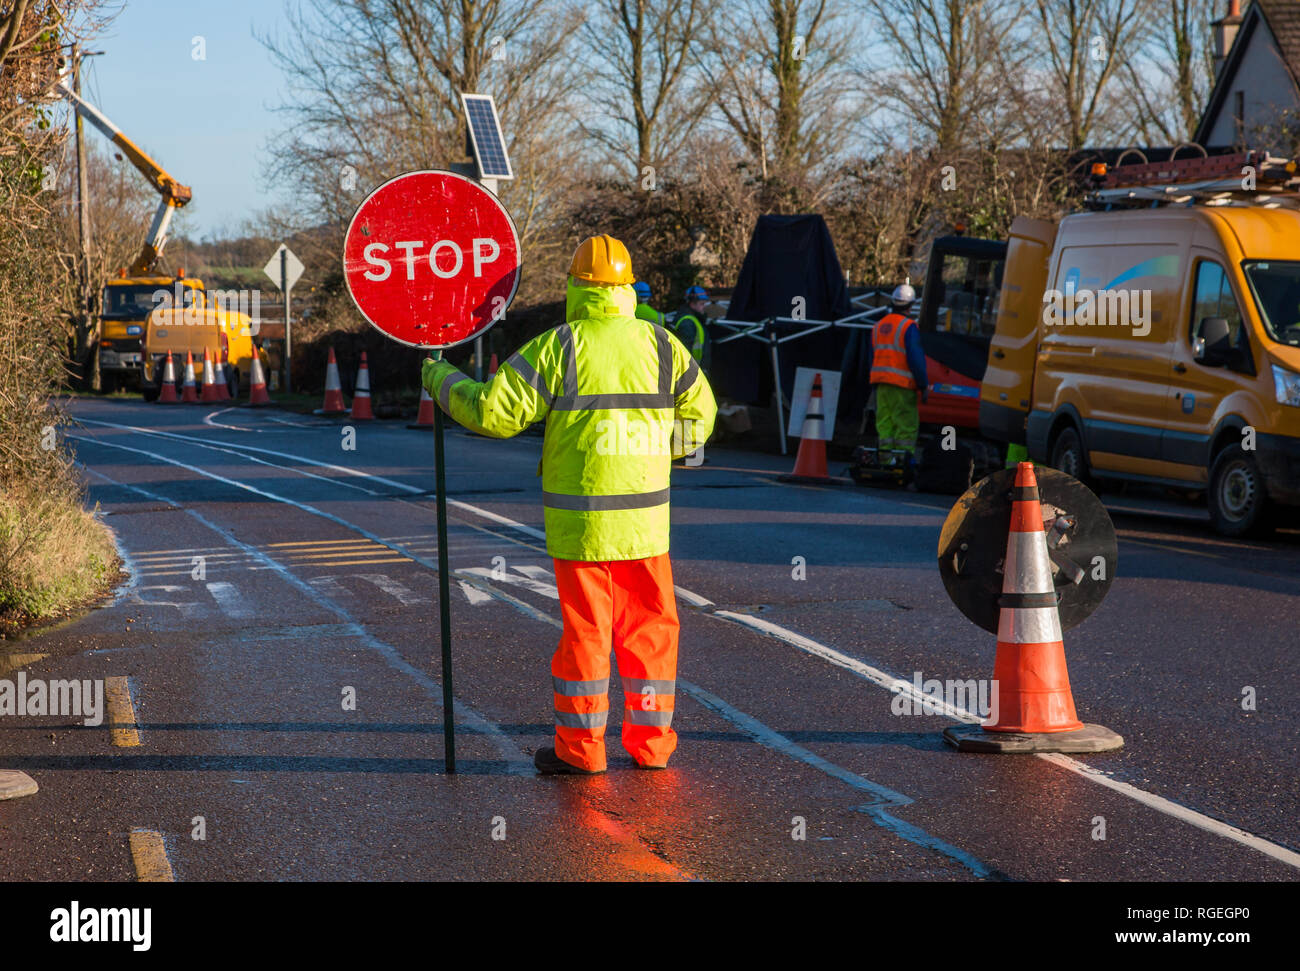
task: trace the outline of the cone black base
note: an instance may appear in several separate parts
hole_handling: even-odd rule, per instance
[[[1025,733],[991,732],[978,725],[967,724],[949,727],[943,731],[944,741],[963,752],[1017,754],[1050,753],[1094,753],[1114,750],[1123,746],[1123,737],[1103,726],[1085,723],[1082,729],[1063,732]]]

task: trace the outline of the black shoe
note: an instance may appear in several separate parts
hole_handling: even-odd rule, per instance
[[[541,775],[557,774],[594,775],[603,774],[606,770],[588,770],[572,764],[559,757],[553,747],[543,747],[536,752],[534,758],[534,764]]]

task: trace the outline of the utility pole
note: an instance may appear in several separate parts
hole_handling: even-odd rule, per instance
[[[77,203],[80,252],[78,267],[78,280],[80,288],[79,310],[82,316],[81,331],[84,335],[87,348],[77,347],[74,352],[79,353],[88,348],[93,359],[98,356],[93,352],[99,340],[98,327],[92,325],[93,295],[90,278],[90,232],[88,202],[88,183],[83,121],[80,112],[74,112],[75,126],[75,148],[77,172]],[[81,64],[83,53],[78,45],[72,45],[73,90],[77,96],[81,97]],[[93,378],[94,369],[92,364],[91,373]]]

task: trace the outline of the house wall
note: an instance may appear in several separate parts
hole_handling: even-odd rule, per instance
[[[1238,140],[1234,113],[1238,91],[1244,92],[1244,124],[1247,146],[1253,149],[1280,149],[1284,147],[1256,144],[1256,133],[1260,128],[1275,123],[1284,112],[1291,112],[1293,123],[1300,123],[1300,94],[1288,71],[1279,47],[1266,24],[1261,21],[1252,33],[1236,74],[1205,141],[1206,145],[1221,146],[1235,144]]]

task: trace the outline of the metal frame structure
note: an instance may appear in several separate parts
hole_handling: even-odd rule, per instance
[[[788,447],[785,425],[785,403],[780,380],[780,349],[782,345],[833,328],[873,330],[879,319],[893,310],[889,303],[876,307],[865,307],[868,300],[882,296],[888,299],[889,290],[878,288],[852,298],[850,302],[861,309],[838,320],[813,320],[782,316],[768,317],[758,321],[738,321],[723,317],[709,321],[712,326],[724,328],[730,332],[728,336],[714,339],[716,345],[743,339],[755,340],[769,347],[774,382],[774,394],[781,453],[787,455]],[[778,327],[804,327],[797,332],[779,333]],[[913,315],[920,310],[919,298],[909,310]]]

